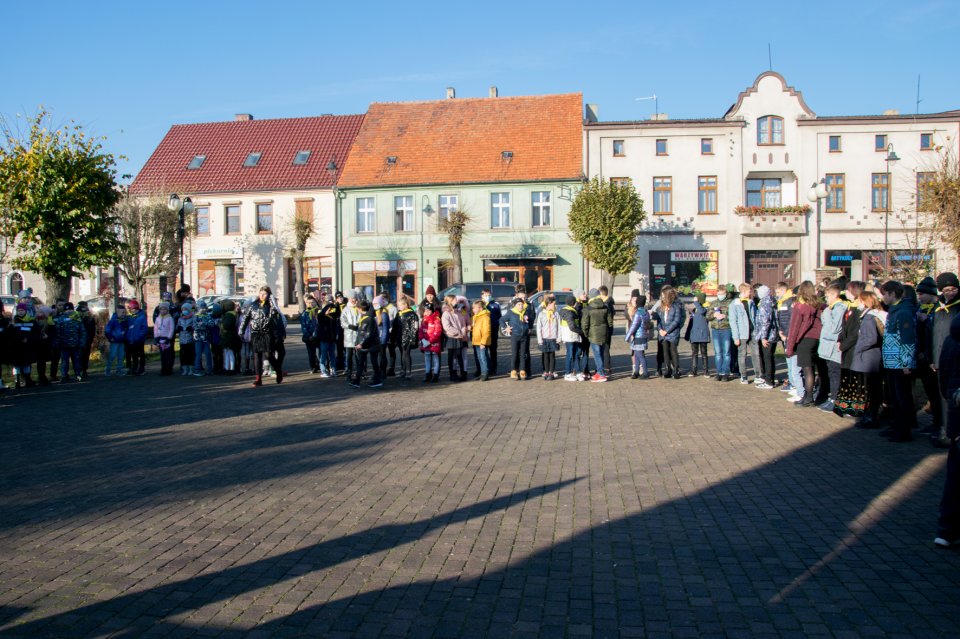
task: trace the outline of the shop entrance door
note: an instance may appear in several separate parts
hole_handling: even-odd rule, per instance
[[[791,287],[797,286],[797,251],[786,250],[782,251],[745,251],[745,282],[764,285],[774,289],[781,280]]]

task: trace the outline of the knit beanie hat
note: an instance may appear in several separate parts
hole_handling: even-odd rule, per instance
[[[191,304],[187,302],[186,302],[182,304],[181,309],[181,313],[184,315],[188,315],[192,312],[193,308]]]
[[[599,296],[599,290],[596,288],[591,288],[588,293],[588,297],[590,298],[594,298],[598,296]]]
[[[937,284],[931,276],[927,276],[920,281],[917,285],[916,290],[918,294],[923,294],[938,295]]]
[[[951,272],[943,272],[936,279],[936,288],[942,291],[945,288],[949,287],[960,288],[960,280],[956,274]]]
[[[630,296],[632,298],[638,298],[640,297],[640,293],[639,289],[636,289],[636,288],[631,291]]]
[[[428,285],[425,290],[425,295],[431,294],[435,296],[436,296],[436,291],[433,285]]]

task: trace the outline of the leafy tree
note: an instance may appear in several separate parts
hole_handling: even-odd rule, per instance
[[[636,243],[639,226],[646,217],[642,201],[631,184],[618,184],[602,181],[595,176],[577,193],[568,216],[569,235],[573,241],[580,245],[582,256],[607,274],[609,283],[616,276],[631,272],[636,267],[638,247]]]
[[[128,282],[134,286],[137,299],[143,301],[146,282],[150,278],[179,271],[180,249],[178,236],[179,216],[177,211],[171,211],[165,200],[159,197],[137,198],[126,195],[114,211],[116,233],[119,244],[117,251],[117,265]]]
[[[451,254],[453,273],[454,283],[463,282],[462,255],[462,242],[467,226],[472,219],[468,212],[461,209],[456,209],[449,211],[446,219],[441,219],[438,225],[441,231],[446,232],[448,239],[448,246]]]
[[[9,221],[6,231],[15,257],[11,262],[15,268],[37,272],[45,278],[47,301],[68,297],[72,277],[93,267],[113,262],[118,244],[111,212],[121,195],[116,186],[115,157],[102,148],[103,139],[87,135],[79,125],[73,123],[57,128],[50,128],[48,114],[41,110],[29,123],[29,132],[23,135],[7,126],[6,122],[0,123],[0,202]]]
[[[295,288],[297,294],[299,310],[302,314],[306,309],[306,303],[304,277],[304,262],[307,242],[314,233],[313,220],[303,215],[295,215],[290,222],[290,227],[293,237],[293,247],[291,251],[294,262],[296,278]]]

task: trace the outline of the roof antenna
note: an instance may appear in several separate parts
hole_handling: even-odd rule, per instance
[[[916,101],[915,114],[919,116],[919,106],[922,101],[920,97],[920,74],[918,74],[917,83],[917,90]]]
[[[654,100],[655,104],[655,113],[654,120],[659,120],[658,97],[655,93],[653,95],[645,97],[641,97],[635,98],[635,101]]]
[[[768,59],[769,71],[773,71],[772,62],[772,50],[771,45],[772,44],[768,43]]]

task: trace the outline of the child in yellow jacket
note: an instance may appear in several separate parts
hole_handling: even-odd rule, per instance
[[[472,323],[472,343],[476,360],[481,372],[480,381],[487,381],[489,377],[488,373],[489,359],[489,349],[492,339],[490,313],[481,301],[475,301],[472,306],[473,310]]]

